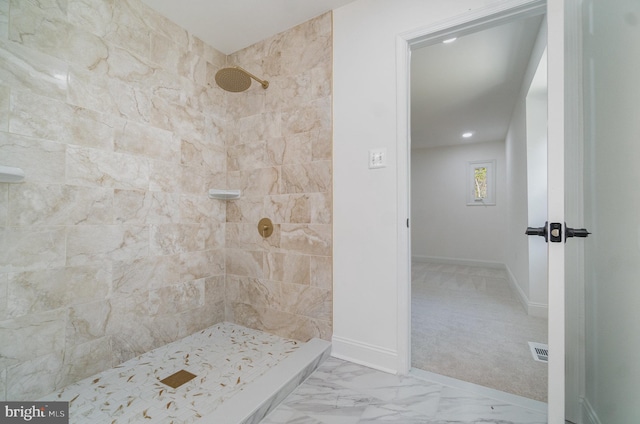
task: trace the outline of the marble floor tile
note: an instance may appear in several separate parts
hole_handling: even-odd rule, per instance
[[[433,381],[411,374],[404,376],[393,375],[330,357],[303,383],[295,390],[269,415],[263,420],[261,424],[358,424],[378,422],[391,422],[407,424],[443,424],[447,423],[466,424],[491,423],[510,424],[546,424],[545,404],[527,399],[444,377]]]

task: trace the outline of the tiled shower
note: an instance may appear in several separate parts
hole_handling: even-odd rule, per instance
[[[26,181],[16,184],[0,183],[0,400],[35,399],[148,351],[224,321],[303,341],[316,337],[329,340],[332,329],[332,131],[331,106],[332,14],[324,15],[226,57],[136,0],[0,0],[0,165],[23,168]],[[244,93],[226,93],[212,79],[218,68],[236,63],[270,81],[267,91],[257,83]],[[241,189],[241,198],[230,202],[207,198],[210,188]],[[274,222],[274,235],[263,240],[256,227],[263,216]]]

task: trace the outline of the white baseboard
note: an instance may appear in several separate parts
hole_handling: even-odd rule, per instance
[[[504,269],[504,264],[499,262],[467,259],[428,256],[414,255],[412,257],[412,261],[421,262],[433,262],[444,263],[453,265],[472,266],[482,266],[491,268],[495,268]]]
[[[602,424],[598,417],[596,413],[586,398],[581,398],[583,424]]]
[[[392,350],[349,339],[333,335],[332,340],[332,351],[331,356],[388,373],[397,374],[398,356],[397,351]]]
[[[512,288],[517,294],[519,299],[528,315],[541,318],[548,318],[548,305],[546,304],[531,302],[526,294],[519,286],[515,277],[508,266],[504,264],[504,268],[505,268],[509,277],[509,282]]]
[[[528,315],[541,318],[548,318],[548,305],[535,302],[531,302],[526,294],[519,286],[515,277],[507,265],[499,262],[465,259],[413,255],[411,261],[420,262],[433,262],[444,263],[453,265],[472,266],[481,266],[499,269],[505,269],[508,275],[511,288],[516,292],[520,301]]]

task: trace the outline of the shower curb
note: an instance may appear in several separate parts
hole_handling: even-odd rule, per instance
[[[221,424],[257,424],[263,419],[274,409],[323,362],[331,355],[331,342],[314,338],[303,345],[284,360],[263,375],[246,388],[226,401],[213,412],[201,418],[198,422],[203,422]]]

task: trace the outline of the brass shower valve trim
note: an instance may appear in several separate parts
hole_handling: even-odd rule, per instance
[[[258,231],[260,235],[264,238],[268,238],[273,233],[273,229],[274,229],[272,221],[268,218],[263,218],[259,221],[258,226]]]

